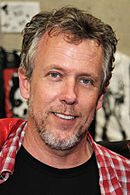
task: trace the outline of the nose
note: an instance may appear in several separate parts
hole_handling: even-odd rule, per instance
[[[72,105],[77,103],[77,99],[76,86],[76,82],[72,79],[67,79],[69,80],[65,81],[63,86],[62,87],[60,97],[60,101],[69,105]]]

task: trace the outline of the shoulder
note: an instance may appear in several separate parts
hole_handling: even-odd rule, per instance
[[[101,163],[103,167],[104,166],[110,166],[114,168],[117,167],[115,168],[120,168],[120,166],[122,163],[127,170],[128,168],[130,172],[130,160],[119,154],[103,146],[98,143],[95,142],[92,138],[90,134],[89,135],[88,140],[89,142],[92,146],[94,150],[97,160],[97,162]]]
[[[97,163],[99,170],[100,179],[100,183],[106,190],[107,191],[111,192],[115,192],[118,194],[127,194],[128,190],[129,190],[130,176],[130,160],[108,149],[103,146],[100,145],[95,143],[94,146],[95,153],[96,155]]]
[[[0,150],[3,144],[6,140],[11,132],[15,131],[24,121],[23,119],[15,118],[8,118],[4,119],[0,119]]]
[[[7,180],[10,175],[11,174],[12,174],[14,169],[15,159],[17,152],[20,148],[22,144],[25,133],[26,126],[27,122],[21,119],[3,119],[1,120],[0,121],[0,132],[2,136],[2,138],[0,135],[0,184]]]
[[[130,182],[130,160],[110,150],[98,144],[96,144],[97,149],[96,151],[96,155],[98,163],[102,171],[104,170],[110,174],[111,175],[118,177],[119,181],[123,182],[126,181],[127,183]]]
[[[105,160],[110,163],[112,162],[116,165],[117,165],[122,162],[127,168],[127,165],[129,165],[128,167],[130,170],[130,160],[127,158],[126,158],[119,154],[115,152],[114,152],[107,148],[98,144],[96,144],[97,151],[96,152],[97,158],[98,156],[101,160]]]

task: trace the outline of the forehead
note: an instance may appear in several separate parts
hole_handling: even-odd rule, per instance
[[[48,54],[48,52],[57,53],[55,52],[59,53],[66,52],[66,54],[68,57],[77,58],[81,56],[86,58],[87,56],[91,58],[92,59],[98,55],[102,56],[102,54],[103,54],[101,45],[99,45],[97,41],[93,39],[86,39],[76,43],[76,42],[67,41],[65,34],[60,34],[57,36],[51,36],[51,37],[46,33],[45,33],[40,41],[38,45],[38,48],[36,57],[38,57],[40,53],[44,54]]]

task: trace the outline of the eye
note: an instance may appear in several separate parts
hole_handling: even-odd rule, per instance
[[[62,79],[63,75],[61,73],[57,72],[50,72],[47,74],[49,79],[53,81],[60,81]]]
[[[93,81],[89,79],[81,79],[81,83],[85,84],[83,85],[93,84]]]
[[[60,74],[55,72],[51,72],[50,75],[50,77],[57,78],[61,77],[60,76]]]

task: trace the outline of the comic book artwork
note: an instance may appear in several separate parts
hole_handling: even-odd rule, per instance
[[[27,102],[21,95],[20,92],[19,83],[18,72],[16,71],[14,71],[12,75],[10,80],[9,81],[9,98],[11,110],[13,114],[12,118],[18,118],[27,119],[27,111],[28,107]]]
[[[15,1],[17,2],[9,1],[2,1],[0,4],[1,11],[0,9],[1,17],[1,31],[4,32],[9,32],[7,33],[16,32],[14,33],[22,32],[23,29],[25,25],[30,19],[32,16],[39,12],[40,8],[40,6],[39,2],[29,2]]]
[[[14,118],[18,118],[27,119],[27,111],[28,107],[27,102],[25,99],[23,99],[20,93],[19,84],[19,80],[17,70],[17,68],[7,69],[4,70],[4,74],[5,92],[5,107],[6,117],[9,118],[13,117]]]
[[[121,53],[117,52],[115,56],[115,67],[108,91],[106,95],[104,97],[103,105],[102,109],[97,112],[96,117],[96,135],[95,140],[99,141],[100,140],[113,141],[126,139],[130,139],[130,58]]]
[[[26,100],[22,98],[19,87],[18,68],[20,63],[20,59],[19,52],[15,51],[16,50],[11,51],[7,51],[2,48],[0,48],[0,84],[1,82],[0,89],[0,118],[5,118],[5,117],[9,118],[13,117],[14,118],[20,118],[27,119],[27,113],[28,105]]]

